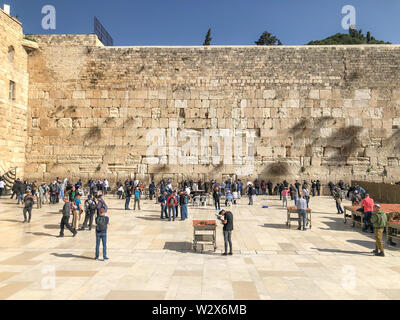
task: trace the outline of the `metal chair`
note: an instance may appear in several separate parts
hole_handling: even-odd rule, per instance
[[[201,195],[200,200],[202,206],[205,207],[207,206],[207,196],[205,195]]]
[[[200,196],[196,195],[193,199],[193,206],[199,207],[200,205]]]

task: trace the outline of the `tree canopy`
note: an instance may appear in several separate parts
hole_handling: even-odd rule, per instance
[[[358,30],[354,28],[350,28],[348,34],[338,33],[327,38],[322,40],[310,41],[307,45],[343,45],[366,44],[392,44],[389,42],[382,41],[378,40],[371,36],[370,32],[367,32],[366,36],[363,35],[362,30]]]
[[[204,46],[210,45],[211,43],[212,38],[211,37],[211,29],[208,29],[208,31],[205,38],[203,45]]]
[[[281,41],[275,36],[274,36],[270,33],[266,31],[264,32],[263,32],[258,41],[255,41],[255,44],[260,45],[282,45]]]

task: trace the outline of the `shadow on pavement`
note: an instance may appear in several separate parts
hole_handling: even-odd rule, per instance
[[[60,224],[55,225],[49,224],[43,226],[45,227],[43,228],[48,229],[54,229],[52,230],[56,229],[60,229]]]
[[[139,216],[135,217],[143,220],[145,220],[151,221],[158,220],[163,221],[163,219],[161,219],[159,215],[155,216],[157,215],[152,215],[150,216]],[[164,221],[169,221],[166,219],[164,219]]]
[[[56,237],[58,236],[46,233],[40,232],[25,232],[28,234],[32,234],[36,236],[47,236],[52,237]]]
[[[94,258],[93,257],[81,256],[68,253],[66,254],[51,253],[51,255],[56,256],[54,257],[67,258],[74,258],[90,260],[94,260]]]
[[[259,226],[267,228],[282,229],[289,229],[288,226],[287,227],[285,223],[283,224],[268,224],[261,225]]]
[[[180,242],[165,242],[164,248],[162,249],[167,250],[182,252],[193,252],[192,247],[192,242],[184,241]]]
[[[322,252],[328,252],[333,253],[346,254],[361,255],[368,256],[372,256],[373,254],[369,252],[351,251],[335,249],[326,249],[312,248],[310,249],[316,250]]]

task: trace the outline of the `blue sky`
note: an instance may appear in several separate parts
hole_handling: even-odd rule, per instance
[[[357,27],[372,34],[377,39],[400,44],[400,0],[223,0],[109,0],[0,0],[1,8],[5,2],[11,5],[11,15],[18,15],[23,24],[25,33],[93,33],[93,16],[97,16],[112,36],[116,45],[201,45],[208,29],[212,29],[212,45],[253,45],[261,33],[266,30],[277,36],[285,45],[301,45],[313,40],[318,40],[339,32],[345,32],[341,26],[342,15],[341,10],[344,5],[353,5],[357,11]],[[41,26],[42,15],[41,8],[48,3],[56,7],[56,30],[43,30]]]

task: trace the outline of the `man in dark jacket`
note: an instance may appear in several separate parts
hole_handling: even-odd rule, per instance
[[[125,192],[126,196],[125,203],[125,210],[130,210],[129,206],[132,194],[132,187],[130,185],[126,185]]]
[[[158,199],[159,204],[160,202],[161,210],[161,214],[160,218],[163,219],[165,214],[165,219],[168,218],[167,207],[167,195],[165,191],[164,193],[159,196]]]
[[[216,210],[220,210],[220,192],[219,187],[215,187],[215,188],[213,192],[213,197],[215,205]]]
[[[64,227],[66,227],[73,235],[75,237],[77,233],[77,231],[73,230],[70,224],[69,225],[69,220],[71,212],[71,206],[68,195],[63,198],[64,202],[64,205],[62,211],[62,217],[60,225],[60,235],[57,237],[64,237]]]
[[[271,181],[268,181],[267,184],[269,195],[272,195],[272,191],[273,185]]]
[[[19,181],[16,187],[17,197],[18,200],[17,204],[21,204],[19,203],[23,200],[26,190],[26,185],[20,181]]]
[[[317,195],[320,196],[321,184],[319,179],[318,181],[317,179],[316,184]]]
[[[27,192],[27,195],[23,198],[22,202],[24,205],[23,211],[24,219],[24,223],[26,222],[30,223],[31,220],[32,210],[34,203],[34,198],[29,189]],[[29,214],[28,219],[27,221],[27,213]]]

